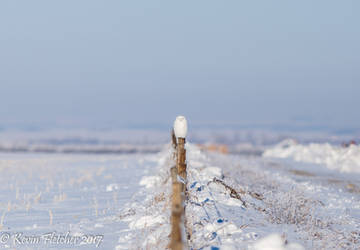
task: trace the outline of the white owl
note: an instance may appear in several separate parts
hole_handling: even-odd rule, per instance
[[[187,133],[187,121],[185,117],[183,116],[178,116],[175,121],[174,124],[174,128],[175,136],[178,138],[185,138]]]

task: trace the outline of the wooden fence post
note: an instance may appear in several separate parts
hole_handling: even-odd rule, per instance
[[[183,247],[181,231],[181,223],[183,211],[181,192],[181,183],[177,182],[176,182],[171,186],[173,187],[172,202],[171,224],[171,241],[170,245],[171,249],[176,250],[181,250]]]
[[[174,124],[174,132],[177,139],[177,165],[178,175],[182,177],[185,182],[186,180],[186,153],[185,146],[187,131],[187,122],[185,117],[183,116],[178,116],[175,121]]]
[[[187,177],[186,170],[187,165],[186,164],[186,155],[185,142],[185,138],[178,138],[177,157],[177,166],[179,177],[180,175],[183,179],[185,181]]]
[[[183,241],[181,233],[182,231],[182,217],[184,213],[183,198],[182,194],[185,189],[185,184],[178,181],[178,174],[185,182],[187,177],[186,170],[186,160],[185,139],[187,132],[187,122],[184,116],[178,116],[175,121],[174,126],[171,137],[172,137],[172,143],[173,147],[176,151],[175,158],[176,156],[176,166],[170,169],[172,182],[172,194],[171,231],[171,241],[169,247],[173,250],[183,250]]]

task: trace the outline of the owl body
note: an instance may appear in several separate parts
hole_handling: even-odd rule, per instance
[[[187,133],[187,121],[185,117],[183,116],[178,116],[175,121],[174,124],[174,128],[175,136],[178,138],[185,138]]]

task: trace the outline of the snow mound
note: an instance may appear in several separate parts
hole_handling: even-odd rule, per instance
[[[278,144],[274,147],[267,150],[263,153],[263,157],[284,158],[289,158],[299,162],[313,163],[320,164],[324,165],[330,169],[337,170],[343,172],[356,172],[360,173],[360,146],[355,145],[351,145],[348,147],[343,147],[331,145],[327,143],[323,144],[318,144],[314,143],[307,145],[298,144],[292,140],[287,140]]]
[[[145,176],[140,180],[139,185],[144,186],[147,188],[149,188],[156,187],[159,183],[161,180],[162,179],[158,176]]]
[[[152,226],[166,223],[167,219],[163,216],[159,216],[161,215],[157,216],[144,216],[138,219],[131,222],[130,221],[129,227],[132,229],[141,229],[146,227],[150,227]]]
[[[304,250],[304,249],[301,245],[294,243],[288,244],[287,245],[285,240],[278,234],[272,234],[260,240],[254,244],[254,250]]]

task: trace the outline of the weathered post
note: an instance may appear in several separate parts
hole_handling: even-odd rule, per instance
[[[177,182],[174,182],[172,186],[173,187],[172,202],[171,224],[171,239],[170,248],[173,250],[180,250],[184,247],[183,246],[181,231],[181,225],[183,210],[182,204],[181,189],[181,183]]]
[[[176,162],[177,154],[177,139],[175,135],[174,128],[173,128],[171,132],[172,146],[173,151],[172,156],[172,157]],[[175,166],[176,168],[176,165]]]
[[[173,128],[171,132],[172,144],[173,148],[176,149],[177,147],[177,141],[174,130]]]

